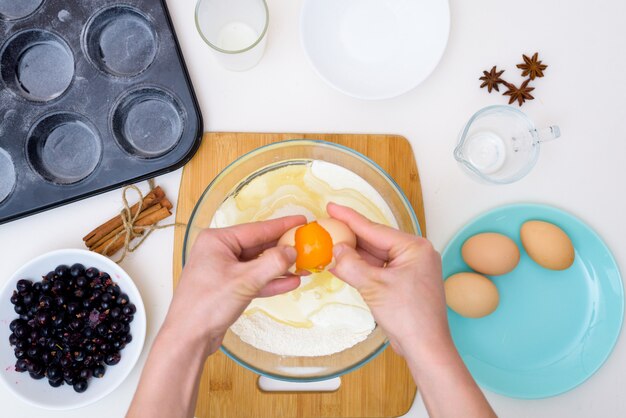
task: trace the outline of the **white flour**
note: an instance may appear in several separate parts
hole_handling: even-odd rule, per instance
[[[277,354],[288,356],[319,356],[330,355],[347,349],[366,339],[376,325],[370,312],[363,309],[335,304],[325,306],[319,313],[310,317],[315,325],[310,328],[297,328],[277,322],[260,312],[240,317],[230,329],[244,341],[257,348]]]

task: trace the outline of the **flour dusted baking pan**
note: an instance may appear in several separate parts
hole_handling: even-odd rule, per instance
[[[0,224],[5,222],[176,169],[189,160],[199,145],[202,129],[202,119],[164,0],[81,1],[43,0],[0,0],[0,168]]]

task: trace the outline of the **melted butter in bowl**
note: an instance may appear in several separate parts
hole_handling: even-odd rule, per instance
[[[395,220],[390,209],[378,192],[362,178],[350,170],[328,162],[315,160],[313,161],[295,161],[271,166],[261,170],[242,183],[224,202],[217,211],[211,223],[211,227],[223,227],[248,222],[271,219],[291,215],[305,215],[308,221],[326,217],[326,205],[331,202],[351,207],[373,221],[397,227]]]
[[[244,341],[259,349],[281,355],[292,356],[320,356],[333,354],[349,348],[366,339],[376,325],[369,309],[357,291],[326,270],[303,278],[300,287],[286,294],[254,300],[245,312],[230,329]],[[212,219],[211,227],[225,227],[243,223],[271,219],[291,215],[305,215],[309,221],[327,217],[326,208],[329,201],[351,207],[375,222],[398,227],[391,209],[380,194],[365,180],[353,172],[338,165],[318,160],[299,160],[281,163],[261,169],[240,184],[223,202]]]

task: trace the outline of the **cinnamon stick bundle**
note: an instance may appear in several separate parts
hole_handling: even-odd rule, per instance
[[[173,206],[166,196],[163,190],[158,185],[146,195],[140,204],[139,202],[130,207],[128,211],[124,211],[117,216],[112,218],[83,237],[86,246],[92,251],[108,256],[113,255],[125,246],[127,233],[129,233],[130,240],[143,236],[146,228],[156,224],[162,220],[172,215],[171,210]],[[130,216],[125,222],[124,217],[128,217],[128,213]],[[134,218],[135,222],[130,225],[129,224]],[[126,229],[130,229],[126,233]]]

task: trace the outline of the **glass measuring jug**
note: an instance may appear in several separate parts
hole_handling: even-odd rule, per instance
[[[458,143],[454,151],[454,157],[465,170],[476,179],[493,184],[507,184],[519,180],[529,173],[536,163],[539,153],[541,143],[560,137],[560,130],[558,126],[552,126],[542,129],[536,129],[532,121],[522,112],[514,107],[502,105],[497,105],[484,108],[474,114],[461,132]]]

